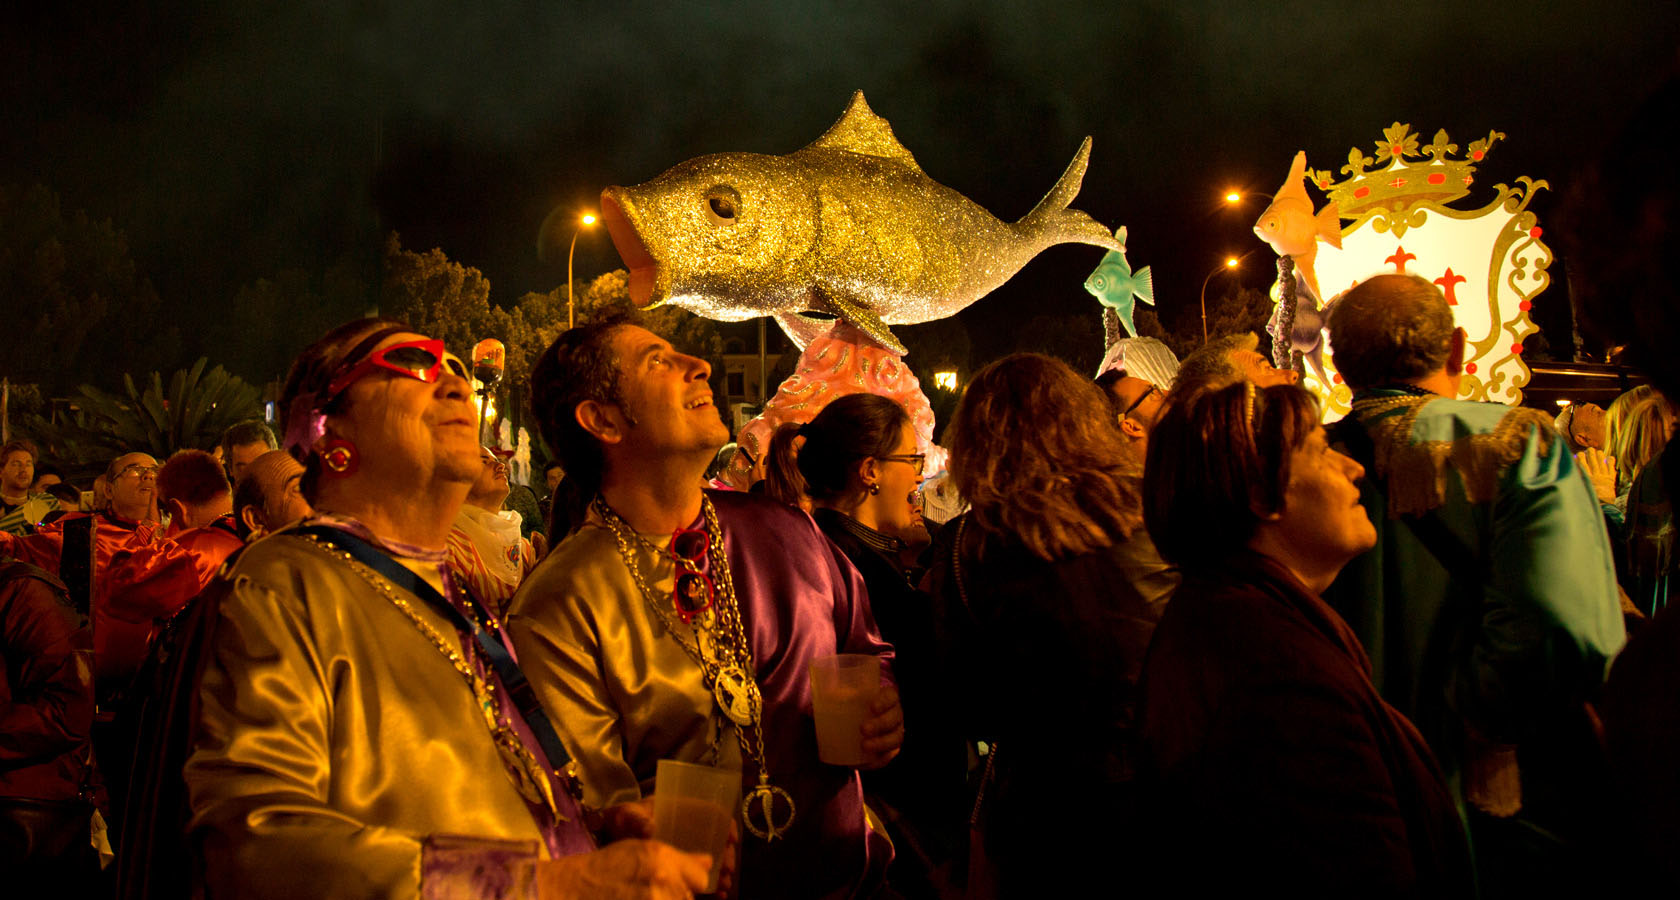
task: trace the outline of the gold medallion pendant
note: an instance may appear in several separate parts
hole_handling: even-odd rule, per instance
[[[719,671],[713,684],[713,693],[719,707],[737,727],[748,727],[758,719],[762,706],[760,690],[754,680],[738,666],[731,665]]]

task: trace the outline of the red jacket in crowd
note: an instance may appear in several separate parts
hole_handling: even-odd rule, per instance
[[[67,802],[76,798],[84,788],[90,764],[90,732],[94,709],[90,635],[80,615],[69,606],[63,585],[49,573],[22,563],[0,559],[0,796]]]
[[[178,542],[160,536],[157,522],[136,523],[105,513],[68,515],[40,527],[35,534],[22,537],[0,534],[0,552],[59,574],[66,524],[90,515],[95,517],[92,617],[95,671],[102,693],[122,687],[138,671],[159,623],[173,616],[196,591],[179,596],[156,590],[130,591],[131,587],[162,572],[181,567],[196,568],[197,563]]]

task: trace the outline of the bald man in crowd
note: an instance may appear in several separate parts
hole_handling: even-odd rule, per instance
[[[243,545],[232,517],[232,492],[221,466],[210,453],[198,450],[182,450],[173,455],[160,469],[157,479],[160,508],[169,510],[170,523],[164,535],[169,541],[119,554],[111,566],[111,577],[126,585],[126,597],[132,605],[153,611],[157,620],[168,619],[206,586],[227,557]]]
[[[301,480],[305,469],[286,450],[273,450],[259,456],[247,465],[235,488],[233,506],[235,524],[241,538],[247,542],[254,541],[301,519],[312,511],[301,491]]]
[[[1175,393],[1191,390],[1214,390],[1246,378],[1260,388],[1283,384],[1297,384],[1301,376],[1293,370],[1275,368],[1270,360],[1258,351],[1259,336],[1251,332],[1243,332],[1214,338],[1185,357],[1181,364],[1172,388]]]

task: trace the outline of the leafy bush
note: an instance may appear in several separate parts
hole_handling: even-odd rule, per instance
[[[143,391],[125,373],[122,393],[110,393],[88,384],[80,385],[71,413],[55,422],[38,415],[26,416],[19,429],[42,445],[46,457],[59,461],[100,462],[125,452],[146,452],[161,460],[182,448],[211,449],[229,425],[261,414],[261,392],[218,365],[206,374],[207,359],[201,358],[189,369],[171,374],[166,392],[161,373],[152,372]]]

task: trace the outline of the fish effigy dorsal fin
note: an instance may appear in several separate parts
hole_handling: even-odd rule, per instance
[[[1303,182],[1306,173],[1307,161],[1305,151],[1298,151],[1292,161],[1289,173],[1282,185],[1273,196],[1274,201],[1281,199],[1298,199],[1310,203]]]
[[[924,174],[908,149],[898,142],[889,123],[874,113],[867,104],[862,90],[854,93],[843,116],[821,136],[799,152],[816,149],[831,149],[892,160],[906,166],[919,174]]]

